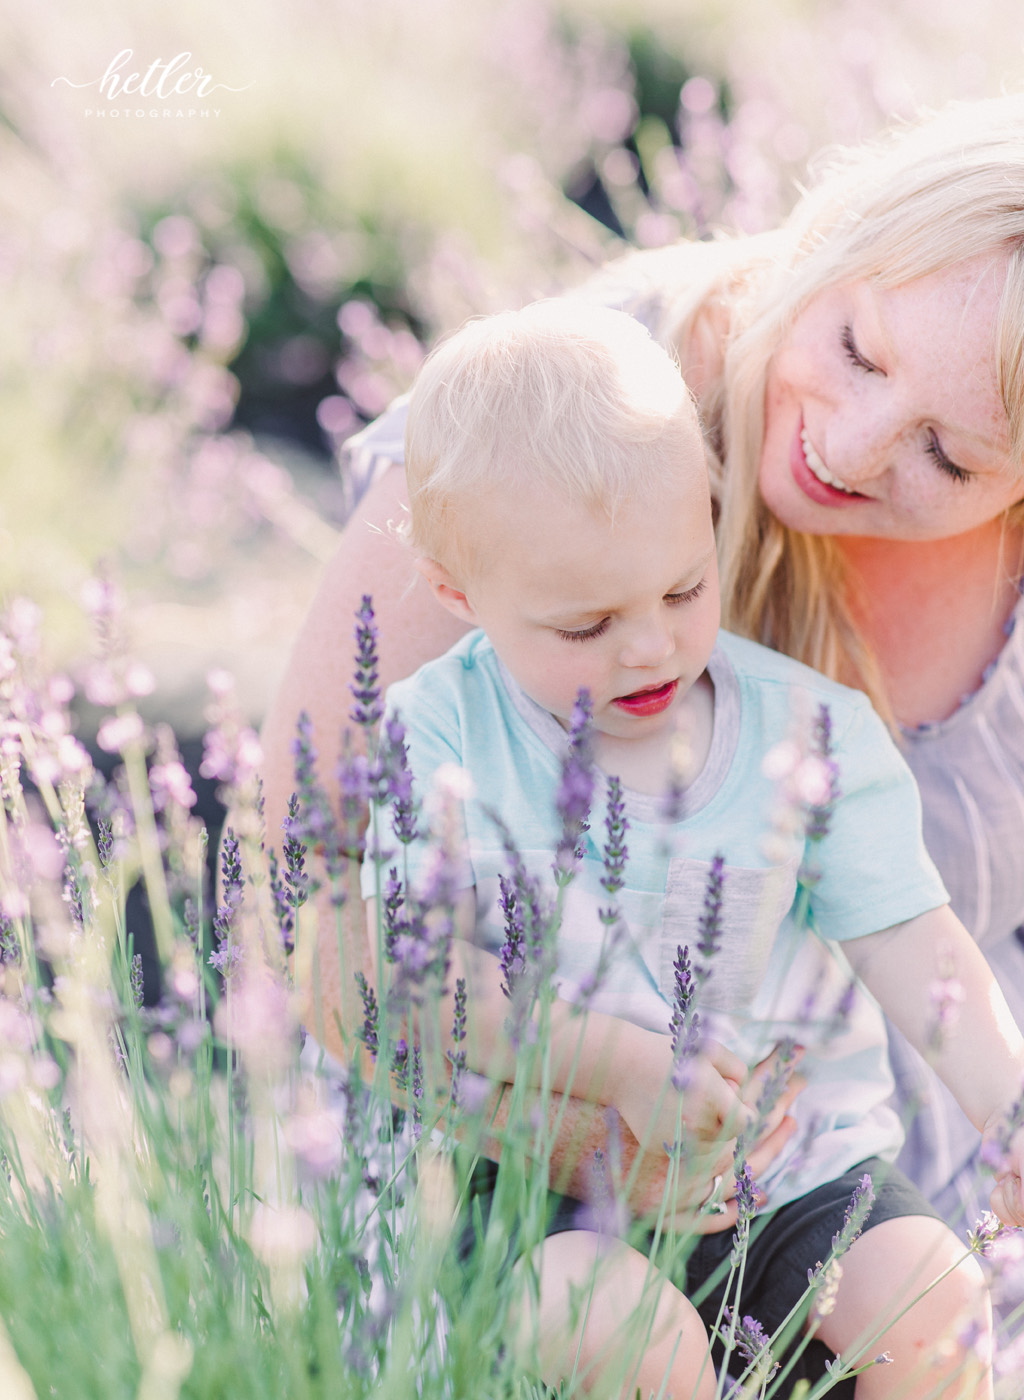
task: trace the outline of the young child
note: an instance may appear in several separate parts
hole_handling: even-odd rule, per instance
[[[835,1309],[820,1320],[819,1337],[843,1355],[865,1340],[895,1359],[858,1377],[857,1396],[990,1396],[991,1379],[954,1338],[938,1353],[935,1344],[966,1314],[983,1333],[989,1324],[983,1284],[973,1261],[952,1269],[965,1250],[911,1185],[888,1167],[900,1145],[878,1003],[935,1064],[976,1126],[995,1139],[1024,1082],[1024,1043],[976,946],[954,915],[922,844],[916,787],[867,699],[765,648],[721,632],[710,490],[696,410],[675,364],[628,315],[563,300],[472,322],[438,347],[423,366],[411,401],[406,452],[416,564],[443,606],[480,629],[388,694],[405,725],[412,774],[421,795],[444,763],[464,767],[474,787],[464,806],[468,858],[454,961],[470,982],[470,1066],[511,1083],[517,1073],[497,955],[505,935],[497,883],[508,862],[491,810],[500,814],[530,870],[548,879],[559,831],[553,805],[572,707],[581,688],[591,697],[596,764],[624,785],[629,855],[619,900],[628,932],[616,943],[609,972],[593,986],[604,942],[599,785],[580,869],[569,888],[557,948],[557,995],[551,1018],[553,1086],[614,1107],[642,1144],[674,1141],[680,1107],[689,1139],[710,1152],[751,1116],[742,1085],[751,1068],[787,1038],[803,1047],[806,1085],[793,1110],[799,1129],[760,1183],[767,1197],[763,1228],[751,1246],[739,1308],[773,1331],[805,1289],[808,1269],[826,1256],[856,1182],[869,1171],[877,1196],[864,1233],[845,1256]],[[614,1252],[583,1228],[547,1238],[539,1259],[541,1369],[551,1382],[574,1367],[596,1377],[624,1343],[611,1341],[648,1279],[648,1259],[624,1244]],[[648,1347],[626,1380],[646,1394],[713,1396],[705,1323],[677,1287],[665,1281]],[[674,961],[680,944],[696,950],[707,875],[723,853],[722,938],[699,999],[706,1040],[680,1096],[670,1085]],[[839,789],[829,794],[822,761],[799,764],[793,716],[819,717],[826,706]],[[1019,1134],[992,1197],[1003,1220],[1024,1225]],[[730,1237],[707,1236],[686,1262],[690,1292],[729,1254]],[[667,831],[662,801],[682,736],[690,759],[680,812]],[[959,1014],[937,1032],[936,987],[955,983]],[[907,1301],[945,1268],[951,1271],[924,1299],[890,1323]],[[780,771],[790,772],[790,808],[779,812]],[[809,847],[807,811],[829,808]],[[851,989],[851,968],[877,1000]],[[809,917],[792,917],[799,897]]]

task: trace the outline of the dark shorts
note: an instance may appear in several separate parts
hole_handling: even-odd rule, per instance
[[[807,1289],[808,1270],[829,1257],[833,1237],[840,1229],[855,1188],[866,1173],[871,1177],[875,1198],[864,1228],[869,1229],[889,1219],[910,1216],[940,1218],[918,1189],[897,1168],[874,1157],[791,1203],[756,1217],[751,1226],[739,1312],[756,1318],[770,1335],[781,1325]],[[674,1283],[691,1298],[709,1330],[717,1317],[735,1235],[728,1230],[716,1234],[688,1236],[680,1249],[672,1250],[671,1241],[659,1247],[657,1261]],[[575,1199],[547,1191],[546,1236],[577,1229],[593,1229],[590,1210]],[[476,1218],[486,1227],[498,1168],[486,1159],[477,1164],[470,1192],[480,1211]],[[825,1375],[825,1361],[833,1355],[821,1342],[811,1342],[788,1375],[789,1385],[804,1377],[813,1380]],[[653,1240],[639,1225],[627,1236],[629,1244],[647,1253]],[[468,1215],[460,1252],[466,1257],[473,1250],[476,1234]],[[854,1381],[844,1381],[828,1392],[837,1399],[854,1396]],[[523,1250],[513,1230],[509,1238],[509,1262]]]

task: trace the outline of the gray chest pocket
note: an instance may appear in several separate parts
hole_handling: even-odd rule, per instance
[[[796,893],[798,862],[765,868],[725,867],[721,915],[722,935],[718,952],[710,965],[711,973],[701,992],[699,1005],[711,1011],[741,1013],[748,1008],[764,980],[771,952],[781,922],[792,905]],[[670,864],[661,924],[658,974],[660,991],[671,1005],[674,993],[674,964],[679,946],[689,946],[691,962],[700,961],[697,946],[701,936],[700,926],[711,863],[677,857]]]

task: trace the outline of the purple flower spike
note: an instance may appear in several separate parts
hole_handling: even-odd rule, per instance
[[[382,789],[381,800],[392,805],[392,826],[396,837],[402,844],[409,845],[421,835],[417,822],[417,813],[413,790],[413,777],[408,761],[408,752],[405,742],[405,729],[397,713],[391,713],[386,720],[378,758],[379,784]]]
[[[501,989],[506,997],[512,999],[525,969],[525,957],[522,915],[516,896],[516,889],[513,880],[504,875],[499,875],[500,893],[499,904],[504,916],[505,936],[500,955],[500,962],[503,978]]]
[[[592,751],[592,706],[587,690],[580,689],[573,708],[568,735],[568,750],[562,764],[561,777],[555,800],[556,811],[561,823],[561,833],[556,852],[554,871],[560,884],[566,882],[583,853],[581,842],[587,830],[595,781]]]
[[[833,755],[832,722],[828,705],[823,703],[814,722],[813,737],[815,749],[825,765],[827,774],[828,794],[826,801],[809,806],[806,832],[809,841],[821,841],[828,833],[835,804],[840,795],[838,765]]]
[[[722,906],[724,883],[724,856],[719,852],[713,857],[706,883],[703,908],[698,925],[700,934],[697,949],[704,961],[697,971],[698,980],[703,981],[711,971],[710,964],[720,945],[722,934]]]
[[[846,1211],[841,1229],[833,1237],[833,1248],[837,1256],[847,1251],[859,1236],[867,1219],[875,1199],[871,1177],[866,1173],[861,1179],[854,1191]]]
[[[669,1029],[672,1039],[673,1066],[672,1081],[675,1088],[682,1092],[688,1081],[688,1062],[699,1052],[701,1040],[700,1019],[695,1006],[697,987],[690,962],[688,947],[677,947],[677,956],[674,963],[674,1007]]]
[[[779,1364],[774,1361],[769,1345],[770,1339],[764,1327],[751,1315],[735,1318],[732,1309],[727,1306],[723,1314],[724,1321],[729,1328],[734,1330],[735,1344],[741,1358],[754,1368],[753,1375],[763,1388],[779,1369]]]
[[[379,1049],[379,1031],[380,1013],[375,993],[362,972],[357,972],[355,978],[362,1002],[364,1011],[363,1025],[359,1033],[359,1038],[366,1046],[370,1054],[375,1060]]]
[[[628,847],[624,841],[630,825],[626,816],[621,781],[613,775],[608,781],[607,805],[605,823],[607,838],[603,851],[603,873],[601,884],[612,900],[623,886],[625,867],[628,857]],[[606,911],[602,911],[603,922],[612,922],[605,915]]]
[[[744,1160],[741,1166],[736,1172],[736,1198],[738,1205],[737,1225],[749,1223],[757,1213],[760,1205],[759,1191],[748,1163]]]
[[[378,724],[383,712],[380,696],[377,648],[378,632],[375,623],[371,595],[364,595],[356,615],[355,637],[357,645],[355,681],[350,687],[355,703],[350,713],[352,720],[363,728],[372,729]]]
[[[269,854],[269,884],[274,915],[280,931],[282,946],[286,954],[290,954],[294,949],[294,938],[295,920],[293,907],[281,876],[277,856],[272,849]]]
[[[452,1039],[457,1048],[447,1052],[452,1069],[450,1094],[453,1102],[459,1102],[461,1081],[466,1069],[466,1052],[463,1046],[466,1035],[467,995],[466,979],[459,977],[456,981],[454,1000]]]
[[[221,860],[223,880],[224,898],[213,920],[213,932],[218,944],[207,961],[227,979],[241,961],[242,947],[234,942],[234,929],[238,910],[243,901],[244,881],[240,857],[240,844],[230,826],[226,831],[223,843]]]

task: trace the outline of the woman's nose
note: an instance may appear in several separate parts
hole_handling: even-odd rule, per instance
[[[888,470],[902,431],[896,414],[878,400],[870,404],[859,403],[833,414],[827,426],[823,444],[812,443],[807,454],[811,468],[822,468],[845,486],[858,491]],[[820,454],[817,461],[812,457],[815,451]]]

